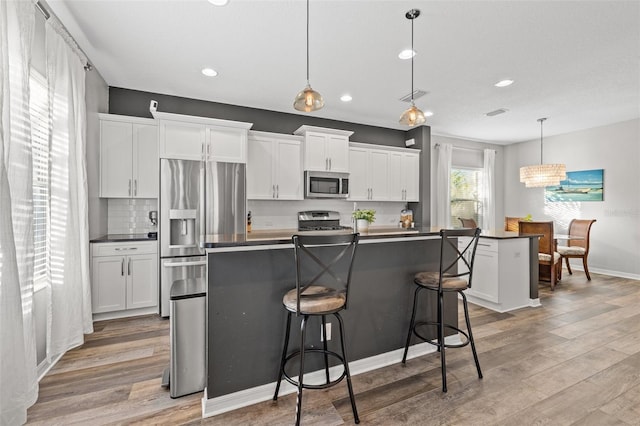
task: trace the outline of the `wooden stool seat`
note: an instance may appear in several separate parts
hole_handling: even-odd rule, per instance
[[[340,292],[328,287],[320,286],[309,286],[301,293],[300,306],[300,314],[328,314],[343,308],[346,301],[346,297],[344,292]],[[285,294],[283,298],[283,303],[287,310],[296,313],[298,304],[297,295],[297,289],[295,288]]]
[[[417,285],[437,289],[439,285],[439,272],[419,272],[414,276],[414,281]],[[450,278],[443,278],[442,289],[447,290],[458,291],[468,289],[468,282],[464,279],[452,277]]]

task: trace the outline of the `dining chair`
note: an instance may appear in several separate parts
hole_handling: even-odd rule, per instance
[[[519,227],[518,222],[522,220],[523,220],[523,218],[517,217],[510,217],[506,216],[505,219],[505,226],[504,230],[506,231],[515,232],[519,232]]]
[[[554,290],[556,283],[559,278],[559,268],[561,268],[560,255],[556,249],[556,243],[554,237],[554,226],[553,221],[519,221],[519,234],[540,234],[538,254],[539,272],[540,280],[550,280],[551,290]]]
[[[461,226],[464,228],[471,228],[473,229],[478,228],[476,221],[472,218],[462,218],[458,217],[459,221],[461,222]]]
[[[572,274],[569,259],[574,258],[582,259],[584,272],[588,280],[591,280],[587,263],[587,258],[589,253],[590,239],[590,230],[593,223],[596,222],[596,219],[574,219],[570,222],[569,229],[569,236],[580,237],[576,239],[568,239],[567,246],[558,246],[557,250],[561,257],[560,263],[562,266],[562,259],[565,259],[566,266],[569,274]]]

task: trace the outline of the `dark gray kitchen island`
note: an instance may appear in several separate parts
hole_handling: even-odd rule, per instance
[[[254,232],[248,235],[209,235],[205,243],[208,259],[207,328],[207,371],[206,392],[203,401],[203,416],[209,416],[271,398],[275,387],[285,330],[286,312],[282,305],[282,296],[295,285],[294,259],[290,237],[296,230]],[[342,313],[345,322],[346,344],[352,375],[400,362],[409,324],[414,287],[412,278],[417,271],[438,270],[440,242],[437,230],[427,229],[405,231],[395,228],[373,230],[361,237],[355,260],[349,299],[349,309]],[[457,324],[457,299],[452,295],[445,300],[448,323]],[[433,346],[420,342],[410,349],[410,358],[433,351]],[[307,338],[315,345],[320,345],[320,325],[310,324]],[[426,301],[420,309],[423,316],[435,314],[435,299]],[[309,372],[321,369],[320,359],[307,362]],[[338,335],[334,334],[328,346],[339,345]],[[283,387],[281,393],[291,392],[295,388]],[[292,345],[296,345],[298,335],[292,334]]]

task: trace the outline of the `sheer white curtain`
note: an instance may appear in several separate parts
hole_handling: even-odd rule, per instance
[[[47,77],[49,93],[51,163],[50,184],[50,273],[51,295],[48,322],[47,356],[51,358],[83,343],[85,333],[93,332],[92,321],[89,264],[88,203],[86,169],[85,112],[85,73],[83,64],[68,43],[72,42],[56,22],[49,20],[46,25]]]
[[[30,50],[34,27],[33,4],[28,1],[0,1],[0,425],[14,425],[26,422],[26,409],[36,401],[38,391],[36,361],[35,328],[33,318],[33,261],[34,251],[32,222],[33,212],[31,139],[29,113],[29,76]]]
[[[450,219],[450,182],[452,158],[452,145],[441,143],[436,145],[437,154],[436,175],[436,194],[434,216],[433,226],[441,228],[448,228],[451,226]]]
[[[484,162],[482,182],[482,204],[483,208],[482,229],[495,229],[495,150],[491,149],[484,149]]]

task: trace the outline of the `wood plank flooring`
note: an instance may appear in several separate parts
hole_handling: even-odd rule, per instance
[[[540,283],[541,307],[499,314],[471,304],[471,319],[484,377],[478,380],[469,348],[447,350],[448,394],[441,391],[438,353],[409,360],[406,366],[398,364],[352,377],[362,425],[640,425],[640,282],[594,274],[590,283],[580,271],[565,275],[553,294],[546,283]],[[68,352],[41,382],[38,402],[28,410],[28,424],[63,425],[86,424],[284,425],[293,424],[295,415],[295,395],[282,396],[277,403],[265,402],[210,418],[201,419],[201,393],[174,399],[160,385],[162,372],[169,362],[169,322],[153,316],[97,322],[94,334],[87,336],[84,346]],[[345,383],[323,391],[304,391],[303,424],[324,425],[352,424],[353,420]]]

